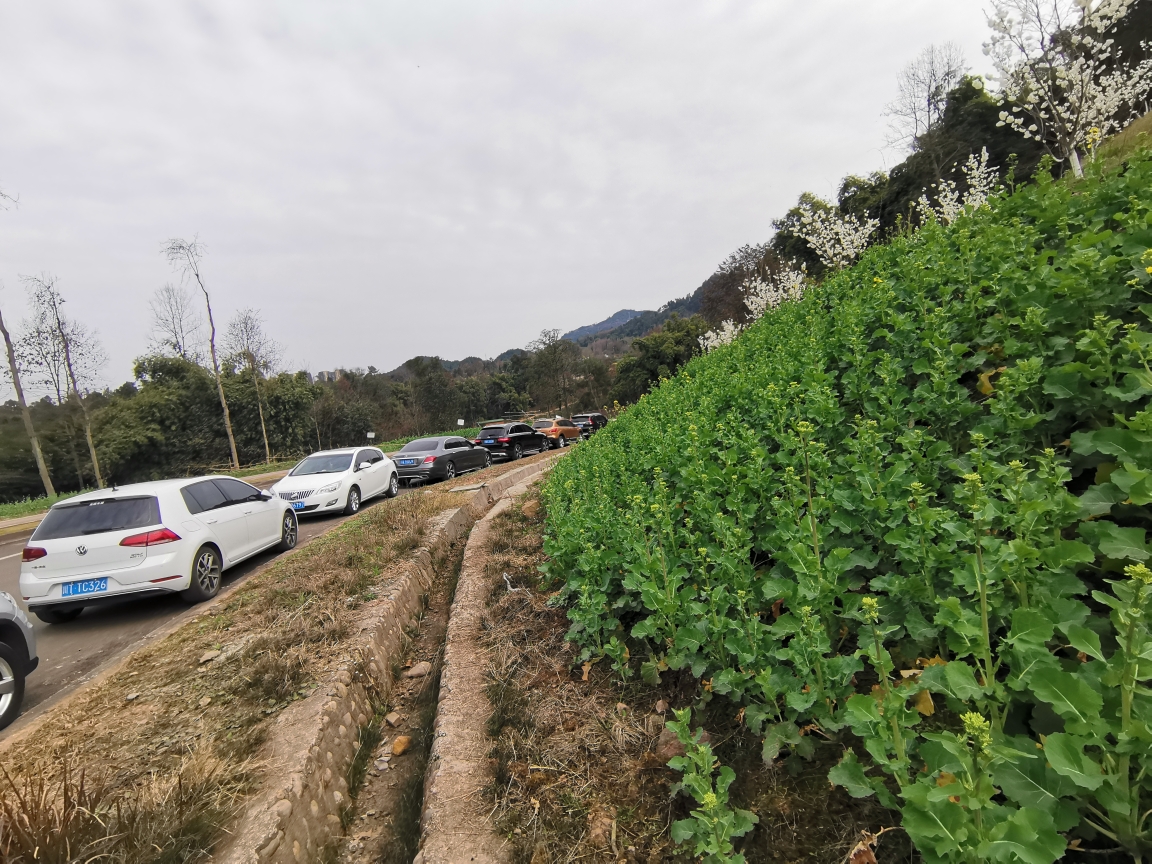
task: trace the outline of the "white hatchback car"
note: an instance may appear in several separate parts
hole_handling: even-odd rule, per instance
[[[21,594],[30,611],[47,623],[62,623],[76,618],[84,607],[151,594],[180,592],[189,603],[207,600],[219,592],[222,571],[274,545],[287,552],[297,544],[298,523],[289,503],[233,477],[209,477],[140,483],[82,494],[52,506],[23,549],[20,579]]]
[[[357,513],[363,501],[382,494],[387,497],[394,497],[400,492],[397,471],[394,462],[376,447],[338,449],[313,453],[301,461],[283,478],[269,489],[289,504],[298,513],[314,514],[341,511],[348,515]]]

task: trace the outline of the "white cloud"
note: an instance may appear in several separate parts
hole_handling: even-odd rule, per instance
[[[222,320],[244,305],[258,307],[291,356],[325,369],[338,365],[391,368],[414,354],[489,355],[527,342],[543,327],[575,328],[625,307],[651,308],[694,289],[732,248],[762,239],[803,188],[829,195],[844,174],[883,167],[884,105],[892,97],[896,72],[928,43],[953,39],[977,62],[986,26],[977,0],[870,0],[795,4],[673,0],[538,2],[112,2],[105,0],[0,1],[0,188],[21,195],[20,209],[0,214],[0,301],[18,318],[20,273],[54,272],[75,313],[100,330],[111,359],[107,382],[119,383],[146,342],[148,297],[171,274],[157,252],[165,237],[198,234],[211,250],[205,269]]]

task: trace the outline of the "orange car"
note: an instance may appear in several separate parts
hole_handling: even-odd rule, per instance
[[[548,439],[550,448],[563,447],[580,440],[581,434],[580,430],[573,421],[563,418],[549,419],[545,418],[534,421],[533,429],[544,434]]]

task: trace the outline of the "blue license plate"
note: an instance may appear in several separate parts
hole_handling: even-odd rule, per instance
[[[87,595],[103,592],[107,590],[108,586],[108,577],[94,579],[65,583],[62,586],[62,596],[69,597]]]
[[[493,439],[484,439],[482,443],[488,445],[486,444],[491,444],[495,443]]]
[[[404,466],[408,466],[416,464],[416,459],[402,459],[398,461],[398,464]]]
[[[291,505],[293,510],[297,510],[298,511],[303,510],[306,506],[304,502],[292,502]]]

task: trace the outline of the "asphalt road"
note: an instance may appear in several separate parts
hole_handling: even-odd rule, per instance
[[[136,642],[190,607],[177,596],[155,597],[85,610],[77,620],[61,625],[47,625],[32,615],[40,658],[39,668],[27,679],[22,716],[27,717],[39,706],[68,691],[92,672]],[[32,533],[30,529],[0,536],[0,590],[7,591],[23,606],[18,585],[22,549]],[[271,551],[258,555],[223,573],[223,587],[234,585],[276,558],[278,553]],[[326,532],[350,517],[334,515],[301,518],[299,543]],[[364,504],[364,510],[376,506],[383,498],[377,498]],[[268,480],[253,484],[265,489],[276,481]],[[413,490],[401,488],[401,494],[410,494]]]

